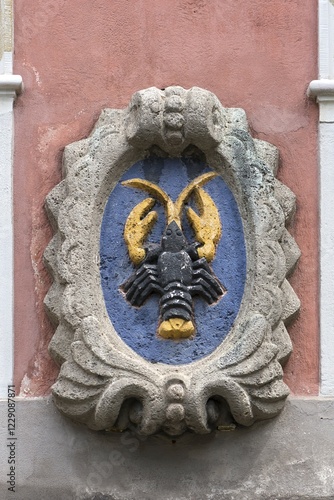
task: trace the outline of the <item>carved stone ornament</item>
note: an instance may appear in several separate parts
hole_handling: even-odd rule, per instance
[[[289,390],[282,379],[282,365],[291,353],[291,342],[285,326],[299,309],[299,301],[287,280],[299,257],[299,249],[286,228],[295,208],[295,195],[275,177],[278,165],[278,151],[272,144],[251,137],[243,109],[224,108],[213,93],[199,88],[170,87],[164,90],[152,88],[136,92],[125,110],[104,109],[90,137],[67,146],[64,153],[64,180],[49,193],[46,206],[56,234],[45,251],[45,261],[54,279],[44,302],[57,329],[50,343],[50,354],[61,366],[59,377],[53,387],[54,402],[63,414],[96,430],[122,430],[130,428],[143,435],[164,432],[174,437],[186,431],[206,433],[273,417],[283,408]]]

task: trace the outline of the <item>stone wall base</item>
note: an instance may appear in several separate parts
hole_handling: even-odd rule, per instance
[[[0,499],[31,500],[65,500],[76,499],[89,500],[257,500],[334,499],[334,398],[290,398],[282,414],[273,420],[256,424],[249,428],[238,428],[232,431],[221,431],[211,435],[201,436],[187,434],[175,439],[159,436],[140,438],[128,431],[121,434],[92,431],[63,417],[55,408],[51,399],[16,399],[15,459],[15,493],[7,490],[6,475],[9,471],[8,456],[7,400],[0,401],[0,468],[1,474]]]

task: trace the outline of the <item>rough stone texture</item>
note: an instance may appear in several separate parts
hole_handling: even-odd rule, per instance
[[[334,425],[334,399],[310,399],[290,399],[279,418],[255,424],[250,428],[244,428],[202,436],[187,434],[175,439],[158,436],[139,438],[129,432],[121,434],[101,432],[97,433],[61,417],[50,400],[17,400],[18,441],[17,484],[16,500],[23,500],[253,500],[328,500],[334,498]],[[6,495],[5,474],[1,474],[0,498],[14,498],[14,494]],[[0,470],[6,472],[8,467],[5,453],[0,453]],[[6,403],[1,403],[0,408],[0,421],[4,422],[6,418]],[[1,445],[6,436],[1,433]]]
[[[299,310],[299,300],[285,278],[300,257],[298,248],[286,231],[285,226],[294,210],[295,196],[273,176],[278,162],[276,148],[263,141],[254,142],[248,131],[247,119],[244,110],[224,108],[213,93],[196,87],[186,90],[180,87],[169,87],[164,92],[154,87],[136,92],[126,110],[104,110],[90,137],[66,147],[63,161],[65,178],[51,193],[46,202],[50,218],[58,231],[45,252],[45,260],[55,280],[44,302],[58,328],[50,344],[50,352],[57,361],[63,363],[59,377],[53,389],[56,404],[62,412],[94,429],[124,429],[131,426],[144,436],[162,430],[171,435],[180,435],[188,428],[197,433],[207,433],[218,427],[231,424],[232,417],[239,424],[250,425],[256,420],[270,418],[282,409],[288,390],[282,379],[281,363],[287,358],[291,345],[284,326]],[[191,144],[205,153],[207,164],[223,178],[233,192],[243,221],[247,252],[247,278],[243,300],[238,316],[227,338],[210,356],[189,365],[174,367],[159,363],[151,364],[136,354],[121,341],[108,317],[101,289],[99,269],[99,237],[102,217],[107,198],[124,171],[137,161],[147,156],[151,147],[158,147],[172,157],[179,156]],[[174,397],[173,386],[183,393],[181,397]]]

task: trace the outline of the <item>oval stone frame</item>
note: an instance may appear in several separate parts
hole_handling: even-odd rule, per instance
[[[237,424],[250,426],[254,421],[273,417],[282,409],[289,391],[283,380],[282,365],[291,353],[291,342],[285,326],[299,310],[299,300],[287,280],[300,255],[298,247],[286,228],[295,210],[295,195],[275,177],[278,165],[278,151],[272,144],[251,138],[245,113],[242,109],[224,108],[213,93],[196,87],[186,90],[180,87],[170,87],[164,90],[151,88],[137,92],[132,96],[129,106],[125,110],[104,109],[89,138],[66,146],[63,159],[64,180],[48,194],[46,207],[56,233],[44,254],[46,264],[54,279],[45,299],[46,308],[57,329],[48,347],[52,356],[62,366],[53,390],[54,401],[61,412],[95,430],[124,430],[128,427],[145,436],[161,431],[173,436],[181,434],[187,430],[202,434],[217,429],[233,428]],[[100,229],[105,206],[111,191],[127,169],[153,151],[177,158],[188,147],[196,147],[205,155],[207,164],[223,178],[235,197],[243,223],[247,256],[247,276],[244,294],[237,318],[227,337],[210,355],[189,364],[171,365],[146,361],[125,344],[114,329],[107,313],[100,282],[99,261]]]

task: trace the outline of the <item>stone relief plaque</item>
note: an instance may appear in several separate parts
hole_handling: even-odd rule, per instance
[[[203,433],[273,417],[283,408],[289,390],[284,383],[282,366],[291,353],[291,342],[285,326],[299,310],[299,301],[287,279],[299,257],[299,249],[286,228],[295,209],[295,198],[292,192],[275,178],[278,165],[278,151],[273,145],[250,137],[245,112],[241,109],[224,108],[214,94],[199,88],[169,87],[163,91],[153,87],[136,93],[125,110],[104,109],[89,138],[67,145],[64,154],[64,179],[48,196],[46,206],[56,233],[45,251],[45,260],[54,281],[44,301],[56,330],[50,345],[50,354],[61,366],[59,377],[53,387],[54,402],[64,414],[97,430],[123,430],[130,428],[141,434],[147,435],[162,431],[174,437],[187,431]]]

